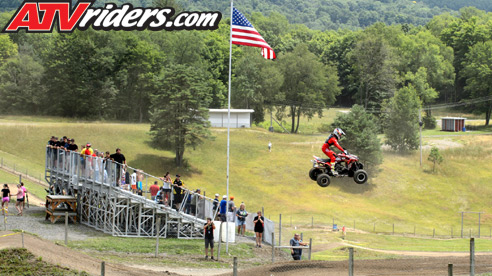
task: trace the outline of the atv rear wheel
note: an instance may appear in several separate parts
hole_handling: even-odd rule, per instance
[[[317,176],[322,173],[324,172],[318,168],[311,168],[309,172],[309,176],[313,181],[317,181]]]
[[[362,170],[357,170],[354,174],[353,178],[354,180],[357,184],[365,184],[368,179],[368,175],[366,171]]]
[[[322,173],[317,176],[317,184],[322,187],[328,187],[330,184],[330,178],[328,174],[326,174]]]

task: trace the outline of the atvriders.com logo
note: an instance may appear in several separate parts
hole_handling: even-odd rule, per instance
[[[129,31],[134,30],[144,30],[146,29],[155,31],[164,30],[168,31],[177,30],[216,30],[223,15],[219,12],[182,12],[175,16],[175,10],[169,7],[163,8],[135,8],[130,4],[124,4],[119,7],[113,3],[108,3],[102,8],[91,8],[95,0],[78,1],[76,7],[72,8],[71,0],[59,1],[39,1],[26,0],[19,8],[2,32],[5,33],[14,33],[20,30],[26,30],[27,32],[44,33],[52,32],[56,21],[58,32],[73,32],[76,28],[80,30],[85,30],[91,27],[96,30],[125,30]]]

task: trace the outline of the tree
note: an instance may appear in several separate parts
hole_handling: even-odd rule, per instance
[[[239,108],[254,109],[253,118],[253,122],[258,123],[263,122],[264,118],[264,111],[271,102],[275,102],[275,95],[279,90],[283,82],[283,78],[281,73],[277,67],[273,66],[272,62],[264,59],[258,52],[257,48],[246,48],[245,53],[236,66],[235,77],[232,84],[233,86],[231,100],[234,107]]]
[[[9,36],[5,34],[1,34],[0,37],[0,65],[2,65],[4,61],[10,57],[11,57],[16,55],[18,50],[17,44],[13,43]]]
[[[278,62],[282,72],[284,80],[280,90],[284,97],[284,104],[290,108],[290,115],[292,120],[291,133],[297,133],[299,128],[300,116],[303,114],[310,118],[317,114],[322,117],[322,109],[335,102],[335,98],[340,92],[336,70],[333,66],[326,66],[317,60],[316,56],[310,52],[305,44],[301,44],[295,48],[293,52],[285,54],[280,57]]]
[[[381,143],[378,137],[378,132],[379,128],[377,124],[377,118],[373,115],[366,112],[362,106],[358,105],[354,105],[349,113],[340,113],[335,119],[331,126],[333,129],[338,127],[342,129],[346,134],[345,138],[342,138],[343,146],[358,155],[363,160],[374,165],[378,165],[382,163]]]
[[[44,67],[28,55],[19,55],[13,58],[8,59],[0,69],[0,108],[2,113],[17,114],[38,114],[42,113],[42,102],[45,95],[45,89],[41,82],[43,75]]]
[[[420,67],[417,72],[414,74],[410,72],[406,74],[405,78],[408,83],[411,83],[416,90],[417,94],[423,105],[431,103],[434,99],[438,97],[438,93],[435,89],[431,87],[427,81],[427,69],[424,67]],[[436,126],[435,118],[431,114],[429,109],[427,109],[426,116],[423,120],[425,123],[425,129],[434,129]]]
[[[472,97],[477,97],[492,96],[492,39],[484,43],[478,43],[471,48],[469,53],[466,55],[467,59],[463,71],[463,75],[466,79],[465,91],[469,91]],[[489,125],[492,109],[492,101],[477,104],[478,109],[482,112],[485,112],[486,118],[485,125]]]
[[[421,105],[415,89],[412,85],[409,85],[396,92],[394,96],[385,106],[388,114],[384,131],[386,136],[386,144],[390,145],[392,149],[402,152],[405,152],[417,149],[419,144],[418,133],[418,112]]]
[[[361,39],[357,43],[351,54],[355,71],[355,77],[359,85],[359,89],[357,97],[359,102],[365,109],[372,108],[379,109],[383,101],[389,98],[393,95],[396,88],[396,71],[394,68],[394,61],[391,47],[384,37],[384,30],[380,24],[376,24],[365,32]]]
[[[201,72],[197,72],[197,68],[189,65],[174,65],[170,64],[161,78],[158,92],[154,94],[152,98],[151,117],[151,125],[150,132],[154,146],[159,148],[172,149],[175,153],[175,162],[178,167],[183,165],[185,148],[188,146],[195,147],[203,142],[203,139],[210,138],[208,115],[208,111],[207,107],[211,100],[211,89],[207,80]]]
[[[443,158],[439,151],[440,150],[436,147],[434,145],[431,149],[431,151],[428,158],[429,161],[433,162],[433,172],[435,171],[435,167],[436,163],[439,164],[441,164],[443,160]]]

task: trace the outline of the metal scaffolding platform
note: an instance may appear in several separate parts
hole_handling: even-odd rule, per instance
[[[47,147],[46,154],[45,179],[52,187],[53,194],[77,196],[77,213],[81,223],[114,236],[129,237],[175,237],[184,239],[203,238],[203,226],[206,222],[206,217],[215,217],[217,210],[213,211],[213,200],[202,195],[196,194],[187,189],[183,188],[183,204],[175,206],[171,195],[170,204],[173,208],[160,204],[144,196],[140,196],[122,188],[120,184],[124,169],[130,169],[137,170],[121,164],[102,158],[82,155],[76,152],[71,152]],[[139,171],[143,179],[142,190],[148,192],[149,182],[162,181],[158,178]],[[185,204],[187,197],[196,195],[194,210],[187,209],[190,214],[185,213]],[[157,227],[158,220],[161,225]]]

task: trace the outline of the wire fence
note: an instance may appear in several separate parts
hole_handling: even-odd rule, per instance
[[[46,187],[48,187],[48,185],[44,177],[44,172],[37,171],[24,165],[24,166],[12,161],[8,160],[3,157],[0,157],[0,169],[2,169],[8,172],[19,175],[19,183],[23,177],[38,184],[40,184]]]

